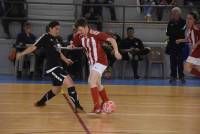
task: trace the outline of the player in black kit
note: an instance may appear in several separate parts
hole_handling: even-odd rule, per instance
[[[53,86],[53,88],[46,93],[40,100],[35,103],[35,106],[39,107],[47,105],[46,104],[46,102],[55,96],[60,92],[62,84],[67,85],[68,89],[68,94],[70,98],[73,103],[75,112],[83,112],[83,109],[79,102],[78,96],[74,86],[73,80],[71,78],[69,74],[64,71],[62,65],[62,61],[69,65],[74,63],[73,62],[72,60],[65,57],[61,51],[62,50],[58,47],[61,47],[62,43],[62,39],[60,37],[59,39],[60,26],[59,22],[55,21],[53,21],[49,23],[48,28],[47,27],[48,32],[40,37],[34,44],[22,52],[17,54],[17,59],[19,59],[23,56],[33,52],[34,51],[42,47],[45,49],[45,54],[47,61],[47,65],[48,67],[46,73],[50,75],[52,80]]]

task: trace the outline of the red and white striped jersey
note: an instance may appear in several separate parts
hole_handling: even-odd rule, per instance
[[[200,39],[200,27],[196,26],[193,26],[192,28],[187,31],[187,39],[191,44],[193,47]],[[200,58],[200,45],[198,45],[192,52],[191,56],[196,58]]]
[[[105,33],[96,31],[90,30],[87,37],[81,36],[78,34],[74,36],[73,40],[73,44],[77,47],[81,47],[81,46],[85,48],[86,54],[87,55],[89,64],[91,64],[100,63],[104,65],[108,65],[107,57],[105,52],[104,51],[102,47],[102,45],[107,39],[111,37],[111,36]]]
[[[200,27],[196,26],[193,26],[190,30],[189,28],[186,34],[187,39],[192,46],[194,46],[197,42],[198,41],[200,40]]]

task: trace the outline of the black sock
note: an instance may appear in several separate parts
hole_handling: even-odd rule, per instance
[[[42,103],[44,103],[54,97],[56,95],[51,91],[53,90],[49,90],[42,98],[40,101]]]
[[[68,95],[69,95],[71,100],[74,104],[76,106],[80,106],[80,105],[77,93],[75,89],[75,87],[72,87],[68,88]]]

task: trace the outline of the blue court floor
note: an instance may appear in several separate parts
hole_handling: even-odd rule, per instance
[[[171,85],[173,84],[169,84],[169,80],[167,79],[148,79],[130,80],[103,80],[102,83],[108,85],[133,85],[150,86],[181,86],[196,87],[200,87],[200,79],[193,78],[190,78],[186,79],[186,84],[183,84],[179,81],[176,82],[178,83]],[[51,81],[47,80],[31,80],[21,79],[19,80],[14,77],[16,76],[8,75],[0,75],[0,82],[1,84],[6,83],[27,83],[44,84],[51,84]],[[85,84],[88,82],[86,81],[75,81],[76,84]]]

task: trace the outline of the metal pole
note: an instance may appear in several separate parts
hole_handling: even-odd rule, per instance
[[[125,30],[125,6],[123,6],[123,20],[122,33],[122,38],[124,38]]]

